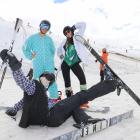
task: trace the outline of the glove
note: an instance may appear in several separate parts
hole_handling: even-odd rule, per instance
[[[74,32],[76,29],[75,25],[74,24],[71,28],[72,33],[74,34]]]
[[[5,113],[10,116],[15,116],[17,113],[14,109],[13,107],[9,107],[11,108],[7,109]]]
[[[76,30],[76,29],[75,25],[74,25],[70,28],[74,31]]]
[[[61,61],[64,57],[63,55],[60,55],[60,56]]]
[[[5,49],[1,51],[0,54],[1,59],[5,62],[8,61],[8,63],[10,67],[12,70],[13,71],[15,71],[21,68],[21,64],[17,59],[14,54],[10,52],[6,49]]]

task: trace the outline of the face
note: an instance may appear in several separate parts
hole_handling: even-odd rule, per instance
[[[45,88],[49,88],[48,87],[50,83],[51,82],[47,80],[46,77],[42,77],[44,76],[40,77],[40,81]]]
[[[68,38],[74,37],[73,36],[73,35],[71,31],[72,30],[68,30],[65,32],[65,36]]]
[[[45,34],[44,35],[49,31],[46,29],[40,29],[41,34]]]

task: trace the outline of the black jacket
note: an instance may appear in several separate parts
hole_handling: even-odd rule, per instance
[[[46,125],[47,121],[46,119],[49,111],[48,106],[48,98],[45,92],[43,85],[36,80],[35,81],[36,87],[35,94],[33,95],[28,95],[25,91],[24,96],[24,102],[23,111],[19,125],[20,127],[25,128],[29,126],[30,125]]]

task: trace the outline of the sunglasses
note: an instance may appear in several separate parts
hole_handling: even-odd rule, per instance
[[[68,35],[66,34],[72,32],[70,31],[72,30],[67,30],[66,32],[65,30],[65,35]]]

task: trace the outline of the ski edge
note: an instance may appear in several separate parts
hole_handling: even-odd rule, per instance
[[[67,139],[70,140],[68,139],[73,140],[78,140],[82,137],[89,136],[87,135],[96,134],[94,133],[99,132],[112,126],[117,124],[122,121],[133,117],[133,110],[128,110],[130,111],[114,116],[115,117],[111,117],[102,121],[98,122],[94,124],[90,124],[83,127],[79,129],[76,129],[67,133],[64,134],[56,137],[51,140],[65,140]]]

